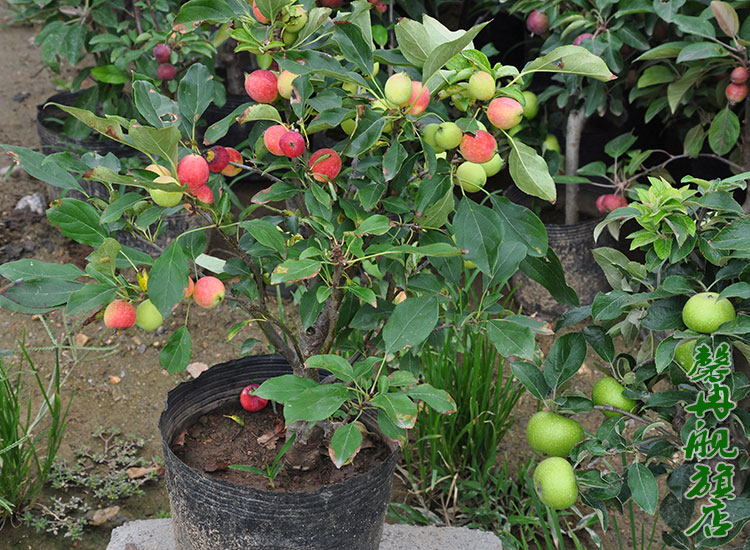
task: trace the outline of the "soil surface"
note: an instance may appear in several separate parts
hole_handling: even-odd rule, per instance
[[[312,492],[326,485],[340,482],[367,471],[387,458],[390,452],[387,446],[380,441],[366,437],[361,450],[350,465],[337,469],[328,457],[327,446],[323,440],[318,450],[320,455],[317,466],[307,471],[298,472],[283,467],[274,479],[230,468],[229,465],[242,465],[254,467],[264,471],[273,464],[285,441],[285,433],[282,409],[268,406],[257,412],[249,412],[235,405],[222,408],[213,413],[200,417],[195,424],[185,429],[170,446],[176,456],[188,465],[222,480],[252,488],[285,492]]]
[[[169,333],[185,322],[187,307],[183,303],[165,323],[164,327],[152,333],[133,330],[115,333],[96,321],[83,327],[78,319],[67,318],[59,311],[43,316],[32,316],[0,310],[0,350],[18,350],[22,340],[42,373],[49,375],[58,358],[65,377],[63,399],[73,397],[60,457],[69,461],[77,448],[89,442],[97,427],[116,428],[145,440],[144,454],[160,463],[161,445],[157,424],[168,391],[191,375],[187,372],[174,376],[167,375],[159,366],[158,357]],[[55,79],[66,79],[50,72],[42,62],[39,49],[32,43],[38,29],[31,27],[3,27],[0,32],[0,74],[4,75],[0,93],[0,143],[38,148],[39,144],[35,129],[36,106],[58,91],[54,84]],[[70,262],[81,265],[91,249],[63,238],[48,222],[44,214],[13,210],[22,197],[36,193],[45,194],[47,186],[20,172],[0,180],[0,263],[31,257],[50,262]],[[236,357],[241,343],[246,338],[264,339],[255,327],[245,329],[229,343],[226,338],[228,329],[243,318],[240,312],[226,304],[214,311],[191,308],[188,324],[193,340],[192,362],[198,366],[208,366]],[[0,532],[0,550],[56,550],[61,549],[100,550],[105,547],[115,523],[107,522],[101,526],[88,528],[82,541],[74,544],[60,535],[36,534],[31,528],[6,525]],[[536,411],[537,401],[525,393],[514,410],[515,424],[502,442],[498,459],[510,461],[510,472],[531,456],[524,432],[527,420]],[[147,487],[145,496],[119,501],[120,520],[164,517],[170,513],[163,480]],[[574,380],[572,389],[589,392],[604,366],[591,356]],[[598,414],[582,414],[575,417],[588,432],[595,431],[602,419]],[[615,535],[611,529],[602,537],[604,548],[617,548]],[[223,437],[230,437],[237,426],[222,417]],[[405,488],[396,486],[393,499],[402,503],[407,498]],[[273,420],[264,430],[245,427],[243,431],[257,439],[257,433],[273,429]],[[636,515],[637,526],[651,527],[651,517]],[[630,532],[629,520],[620,514],[617,521],[626,534]],[[0,24],[8,19],[4,1],[0,0]],[[247,463],[244,457],[221,457],[222,461]],[[268,349],[265,344],[258,344],[252,353],[265,353]],[[0,155],[0,171],[11,164],[7,158]],[[261,460],[271,460],[276,451],[269,449]],[[547,351],[552,338],[546,338],[542,343]],[[5,361],[16,361],[15,354]]]

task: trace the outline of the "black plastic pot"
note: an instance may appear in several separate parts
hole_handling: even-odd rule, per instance
[[[604,246],[616,247],[617,243],[606,230],[601,234],[598,241],[594,241],[594,229],[603,217],[568,225],[544,224],[548,234],[548,243],[560,260],[565,275],[566,283],[574,289],[578,295],[581,305],[587,305],[591,303],[598,292],[606,292],[611,288],[602,270],[593,257],[593,249]],[[530,314],[536,313],[543,318],[551,319],[560,315],[570,307],[558,303],[545,288],[520,271],[511,278],[512,285],[519,285],[513,296],[517,304],[523,308],[524,313]],[[506,191],[505,195],[512,201],[521,204],[525,202],[525,195],[514,187]]]
[[[286,361],[277,356],[259,356],[244,358],[214,366],[194,380],[181,384],[168,394],[166,407],[159,420],[166,468],[166,483],[170,501],[177,550],[378,550],[387,506],[390,499],[392,479],[399,451],[394,449],[387,459],[368,472],[312,492],[273,492],[244,487],[214,478],[183,463],[170,449],[171,442],[202,415],[229,403],[237,401],[241,389],[249,384],[292,372]]]

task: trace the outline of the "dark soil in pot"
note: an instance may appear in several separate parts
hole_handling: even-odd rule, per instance
[[[269,404],[259,412],[248,412],[238,405],[228,405],[200,417],[196,423],[184,430],[172,444],[172,449],[177,457],[190,467],[210,474],[215,478],[247,487],[285,492],[294,491],[314,491],[326,485],[339,482],[370,470],[376,464],[386,460],[391,451],[381,441],[366,437],[361,450],[350,465],[337,469],[328,457],[327,450],[323,444],[319,449],[321,456],[318,467],[305,471],[299,471],[283,468],[274,480],[273,488],[266,477],[229,468],[230,464],[250,465],[265,471],[266,464],[272,464],[285,442],[284,420],[281,406],[277,407],[277,411]],[[244,426],[229,417],[240,418]]]

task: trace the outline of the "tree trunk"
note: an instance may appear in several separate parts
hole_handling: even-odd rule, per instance
[[[565,151],[565,172],[567,176],[575,176],[579,167],[580,148],[582,131],[586,120],[583,109],[572,109],[569,113],[567,119]],[[577,224],[579,220],[578,199],[578,184],[567,184],[565,187],[565,225]]]
[[[740,145],[741,149],[742,168],[745,172],[750,170],[750,101],[745,101],[745,114],[743,124],[743,133]],[[748,186],[744,203],[742,205],[743,211],[746,213],[750,213],[750,186]]]

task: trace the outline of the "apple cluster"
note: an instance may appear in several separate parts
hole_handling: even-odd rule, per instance
[[[746,83],[750,74],[747,68],[740,66],[734,68],[730,75],[730,82],[725,90],[725,95],[730,104],[735,104],[743,101],[746,97],[748,92],[748,88]]]
[[[159,80],[166,81],[174,79],[177,71],[174,65],[170,62],[171,54],[172,53],[170,48],[167,44],[160,43],[153,47],[153,56],[157,63],[159,64],[157,68],[157,77]]]
[[[104,324],[108,329],[122,330],[130,328],[135,325],[144,330],[149,331],[155,330],[162,325],[163,317],[155,305],[147,298],[143,300],[136,306],[129,300],[118,298],[109,303],[105,309],[103,315]],[[218,278],[211,276],[204,276],[194,282],[189,276],[187,285],[183,290],[184,299],[192,298],[198,306],[209,309],[216,307],[222,302],[225,296],[225,286]],[[142,279],[141,290],[147,293],[147,275]]]

